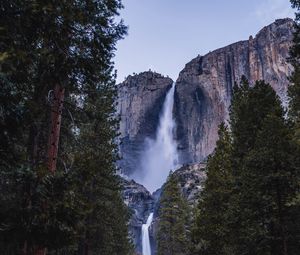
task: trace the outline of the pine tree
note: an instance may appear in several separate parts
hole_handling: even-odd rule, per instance
[[[174,175],[170,174],[166,183],[163,188],[163,191],[160,202],[159,215],[159,221],[157,237],[158,255],[183,255],[188,252],[189,244],[186,227],[187,219],[187,204],[181,194],[177,179]]]
[[[88,252],[103,251],[103,254],[125,254],[129,249],[126,231],[126,214],[119,192],[119,184],[115,175],[116,145],[115,146],[117,121],[113,116],[114,112],[115,88],[112,59],[117,41],[122,38],[126,31],[124,25],[115,21],[118,11],[122,6],[120,0],[96,1],[11,1],[5,0],[0,2],[0,35],[1,39],[0,50],[0,140],[0,203],[0,246],[2,254],[34,254],[45,253],[46,249],[50,252],[76,252],[79,242],[82,238],[82,228],[91,217],[95,221],[101,212],[111,212],[101,214],[102,221],[106,222],[106,235],[98,246],[92,245]],[[88,231],[94,233],[101,230],[97,224],[93,230],[93,224],[88,224]],[[120,242],[103,241],[110,235],[119,238]],[[91,186],[83,187],[83,183]],[[119,220],[119,226],[114,225]],[[106,197],[108,190],[110,195]]]
[[[271,87],[262,81],[257,81],[254,87],[250,87],[246,79],[242,78],[240,86],[235,86],[233,99],[230,111],[231,132],[229,134],[221,125],[220,136],[215,152],[208,162],[207,171],[207,180],[199,202],[197,218],[194,233],[194,254],[297,254],[299,249],[299,235],[300,231],[299,222],[299,156],[289,125],[284,118],[285,114],[279,99]]]
[[[288,222],[295,221],[298,217],[286,206],[297,194],[299,173],[293,162],[294,151],[290,140],[289,131],[284,119],[284,112],[281,106],[280,101],[271,87],[262,81],[258,81],[253,88],[238,89],[233,99],[230,115],[231,119],[233,146],[232,160],[234,183],[229,211],[230,229],[237,237],[231,239],[230,245],[235,254],[292,254],[295,247],[295,236],[288,234],[299,230],[292,229]]]
[[[82,226],[79,245],[79,254],[83,254],[124,255],[128,254],[132,252],[128,236],[128,231],[127,227],[128,215],[127,209],[121,198],[119,180],[116,175],[117,146],[112,139],[117,136],[118,126],[118,121],[115,117],[115,101],[116,91],[108,86],[100,89],[95,89],[85,101],[83,109],[87,112],[88,119],[87,124],[80,131],[79,140],[83,146],[77,152],[75,158],[75,164],[78,168],[77,171],[78,176],[74,179],[78,180],[79,193],[83,195],[83,200],[87,206],[88,212],[84,218],[84,226]]]
[[[203,191],[201,192],[193,235],[193,254],[231,254],[228,250],[227,244],[228,240],[228,235],[230,235],[227,216],[228,212],[228,208],[230,201],[230,196],[232,188],[231,148],[231,138],[228,130],[224,123],[222,123],[219,128],[219,139],[217,142],[216,148],[212,156],[209,157],[206,170],[207,174],[207,178],[205,182]]]

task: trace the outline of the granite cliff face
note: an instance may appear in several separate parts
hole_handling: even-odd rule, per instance
[[[241,76],[245,75],[252,84],[256,80],[263,79],[273,87],[282,100],[285,106],[287,102],[286,94],[288,85],[288,77],[292,71],[292,67],[287,61],[289,48],[292,42],[293,21],[289,19],[280,19],[262,29],[254,38],[250,36],[249,40],[241,41],[211,52],[204,56],[198,56],[186,65],[180,73],[176,83],[174,113],[177,126],[176,137],[180,156],[179,163],[183,164],[203,161],[213,151],[217,138],[218,125],[223,121],[228,119],[228,111],[232,95],[232,89],[235,81],[239,81]],[[157,73],[149,71],[128,77],[124,82],[119,85],[119,98],[118,111],[121,117],[120,132],[121,143],[120,150],[123,159],[119,162],[122,172],[130,175],[138,166],[139,155],[142,150],[146,137],[154,137],[158,122],[159,116],[167,92],[172,85],[172,80]]]
[[[118,112],[121,118],[120,129],[121,148],[120,149],[121,155],[123,159],[119,162],[123,173],[130,174],[135,170],[138,164],[139,154],[143,148],[144,142],[146,137],[154,137],[158,123],[160,114],[167,92],[171,87],[173,83],[172,79],[163,76],[154,72],[150,71],[131,76],[128,76],[124,82],[119,85],[118,93],[119,97],[118,104]]]
[[[241,76],[245,75],[252,84],[256,80],[263,79],[273,87],[282,100],[283,104],[287,103],[286,94],[288,85],[288,81],[287,77],[291,74],[292,68],[287,62],[288,52],[292,39],[293,21],[290,19],[281,19],[262,29],[254,38],[251,35],[248,41],[241,41],[209,53],[204,56],[199,56],[189,62],[181,72],[176,82],[175,105],[175,117],[177,125],[177,140],[181,154],[180,163],[200,162],[205,159],[214,149],[217,138],[218,125],[223,121],[228,119],[228,110],[232,95],[232,90],[235,81],[239,81]]]

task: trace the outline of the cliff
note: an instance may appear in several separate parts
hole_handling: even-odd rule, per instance
[[[122,159],[119,163],[123,173],[130,174],[134,171],[138,164],[139,154],[143,148],[145,137],[154,137],[159,117],[165,98],[167,92],[171,87],[173,83],[172,79],[163,76],[154,72],[149,71],[127,77],[125,81],[118,86],[118,113],[121,119],[120,126],[120,138],[121,142],[120,149]]]
[[[239,81],[241,76],[245,75],[253,85],[255,80],[263,79],[271,85],[280,97],[284,105],[288,102],[286,97],[288,84],[288,76],[292,73],[292,68],[287,62],[289,48],[292,42],[293,21],[289,19],[276,20],[276,21],[270,25],[263,28],[254,38],[250,36],[249,40],[241,41],[220,49],[211,52],[204,56],[199,56],[189,62],[181,72],[176,82],[175,105],[175,117],[177,125],[177,139],[181,157],[179,162],[184,163],[199,162],[205,159],[214,149],[217,138],[218,125],[223,121],[228,120],[228,110],[232,95],[232,91],[235,81]]]

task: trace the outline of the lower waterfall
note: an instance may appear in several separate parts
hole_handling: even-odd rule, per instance
[[[151,255],[151,248],[149,234],[149,228],[152,222],[153,218],[153,213],[150,213],[147,220],[146,224],[143,224],[142,227],[142,254],[145,255]]]

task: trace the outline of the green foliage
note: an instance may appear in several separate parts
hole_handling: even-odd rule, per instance
[[[294,197],[297,191],[297,178],[299,178],[299,172],[294,168],[292,155],[295,155],[290,140],[288,128],[283,117],[284,113],[281,107],[280,101],[270,86],[261,81],[256,83],[254,87],[243,92],[238,92],[234,97],[230,117],[234,116],[237,118],[231,118],[232,133],[233,141],[233,162],[235,187],[233,190],[231,209],[232,227],[238,237],[233,240],[233,245],[238,253],[249,254],[254,251],[257,254],[285,254],[285,249],[289,247],[289,254],[293,254],[291,250],[293,246],[292,244],[288,245],[288,231],[287,222],[289,218],[295,219],[295,215],[289,214],[286,205],[292,197]]]
[[[219,133],[219,139],[215,152],[208,162],[206,184],[199,205],[198,214],[194,234],[194,240],[196,248],[195,254],[297,254],[299,247],[299,236],[300,232],[299,219],[299,206],[298,202],[300,169],[298,149],[293,139],[293,133],[284,118],[284,112],[281,106],[280,101],[271,87],[262,81],[257,81],[254,86],[250,87],[246,79],[242,78],[240,86],[235,86],[230,115],[231,132],[229,134],[222,124]]]
[[[230,133],[224,123],[222,123],[219,128],[219,139],[217,142],[216,148],[213,156],[209,157],[206,170],[207,174],[207,178],[205,182],[204,188],[200,195],[200,201],[199,201],[195,224],[195,228],[193,232],[193,254],[227,254],[226,249],[229,235],[228,226],[227,212],[229,205],[232,186],[231,150],[232,149]]]
[[[47,1],[23,0],[11,1],[5,0],[0,3],[0,173],[0,247],[2,254],[19,254],[21,250],[25,254],[34,254],[40,248],[46,248],[50,254],[128,254],[131,250],[127,234],[127,213],[120,196],[120,187],[116,173],[117,147],[115,143],[117,135],[118,121],[115,117],[116,86],[112,59],[117,41],[125,35],[126,29],[122,22],[116,22],[115,18],[122,7],[120,0],[74,1]],[[49,173],[46,166],[50,119],[53,90],[56,84],[65,89],[65,96],[60,137],[57,171],[53,174]]]
[[[187,203],[181,194],[177,179],[174,175],[170,174],[166,183],[163,188],[163,191],[160,202],[159,215],[159,223],[157,237],[158,255],[182,255],[187,253],[189,246],[189,239],[187,227],[188,223],[188,214],[187,216],[188,207]]]
[[[81,229],[79,249],[79,254],[84,254],[87,247],[91,250],[91,254],[128,254],[132,252],[132,248],[129,244],[128,231],[126,223],[129,215],[120,195],[120,186],[115,171],[116,167],[113,163],[117,160],[117,148],[111,137],[117,136],[118,121],[113,117],[115,108],[114,103],[115,91],[108,87],[94,90],[90,97],[86,98],[83,108],[91,120],[89,125],[85,125],[81,128],[79,137],[82,147],[76,152],[74,160],[78,175],[75,179],[79,181],[76,185],[79,189],[78,193],[83,195],[82,199],[88,206],[88,211],[85,216],[84,220],[84,224]]]

